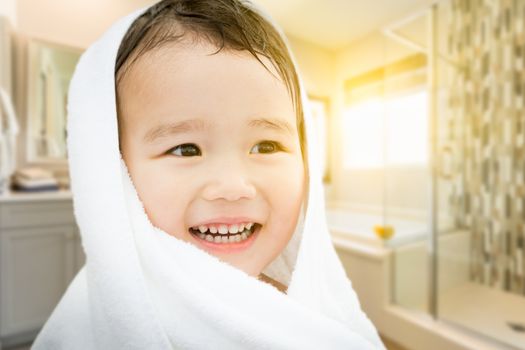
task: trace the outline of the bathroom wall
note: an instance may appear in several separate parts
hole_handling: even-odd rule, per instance
[[[2,0],[0,3],[0,16],[6,16],[9,20],[11,24],[12,25],[16,25],[17,19],[17,9],[16,0]]]
[[[31,37],[37,37],[50,41],[81,48],[86,48],[110,26],[116,19],[141,7],[155,3],[155,0],[114,0],[110,2],[103,0],[81,1],[55,0],[47,0],[43,2],[36,2],[32,0],[18,0],[18,30]],[[289,41],[296,58],[309,93],[316,95],[327,96],[332,93],[333,81],[335,74],[334,68],[335,58],[330,52],[298,38],[288,36]]]
[[[295,37],[288,35],[287,37],[294,55],[297,60],[301,76],[309,94],[322,97],[330,97],[333,93],[335,82],[335,63],[336,57],[333,52]]]
[[[98,37],[118,18],[141,7],[153,4],[154,0],[116,0],[108,1],[102,0],[80,1],[56,0],[37,1],[29,0],[17,0],[18,29],[26,35],[76,47],[86,48]]]
[[[99,37],[117,19],[141,7],[153,4],[155,0],[114,0],[110,2],[102,0],[82,1],[54,0],[39,1],[25,0],[6,0],[12,3],[8,10],[16,13],[17,48],[16,87],[17,100],[16,105],[21,119],[22,128],[25,124],[25,82],[24,67],[25,63],[23,46],[28,38],[33,37],[61,44],[85,49]],[[298,38],[287,37],[292,49],[308,93],[319,97],[330,97],[333,93],[335,74],[334,66],[335,58],[331,52]],[[25,165],[25,142],[23,134],[18,145],[19,152],[18,161],[19,166]],[[47,166],[57,171],[63,171],[63,166]],[[5,0],[1,0],[0,9],[4,7]]]

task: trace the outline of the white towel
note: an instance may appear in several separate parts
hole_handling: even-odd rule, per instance
[[[385,349],[373,325],[361,309],[356,295],[332,244],[326,223],[320,157],[309,111],[305,111],[310,176],[307,213],[302,217],[290,242],[282,254],[262,272],[289,286],[286,294],[189,243],[175,238],[151,224],[133,185],[119,150],[115,97],[114,68],[118,47],[128,27],[147,8],[143,8],[118,21],[82,55],[71,82],[68,109],[68,151],[75,216],[80,229],[87,262],[75,278],[35,341],[33,349],[318,349]],[[266,12],[255,8],[275,26],[283,34]],[[306,93],[301,82],[303,103],[306,107]]]

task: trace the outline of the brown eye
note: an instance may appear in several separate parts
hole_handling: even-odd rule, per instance
[[[175,147],[169,150],[168,153],[171,154],[182,157],[188,157],[197,156],[201,155],[200,149],[194,144],[188,143],[186,144],[182,144]]]
[[[258,152],[255,153],[274,153],[280,150],[282,150],[282,148],[277,142],[269,141],[264,141],[255,145],[252,149],[252,150],[256,148],[257,148]]]

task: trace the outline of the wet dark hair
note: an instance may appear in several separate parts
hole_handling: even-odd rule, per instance
[[[276,69],[288,88],[296,113],[297,126],[305,170],[307,170],[306,141],[304,122],[303,109],[297,73],[285,43],[273,25],[252,9],[247,1],[239,0],[163,0],[153,5],[134,21],[123,38],[118,51],[115,68],[116,88],[136,60],[147,52],[159,48],[163,45],[177,42],[190,35],[194,38],[206,40],[218,47],[217,53],[224,48],[228,50],[247,50],[271,73],[258,56],[259,54],[269,59]]]

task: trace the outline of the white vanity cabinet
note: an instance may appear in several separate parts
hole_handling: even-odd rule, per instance
[[[12,342],[11,338],[30,337],[36,334],[48,318],[78,270],[83,266],[85,259],[80,242],[79,232],[74,219],[71,194],[68,190],[46,193],[0,195],[0,339],[5,346]]]

